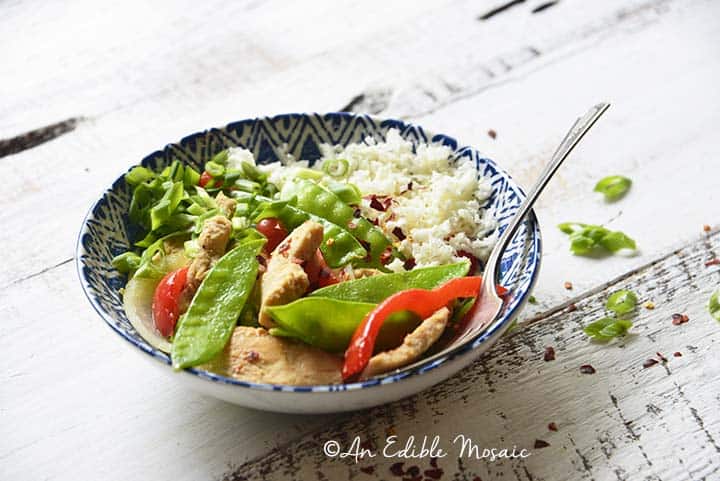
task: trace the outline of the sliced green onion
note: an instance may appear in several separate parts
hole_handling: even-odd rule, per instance
[[[127,274],[136,270],[139,268],[141,261],[141,257],[134,252],[128,251],[117,256],[112,259],[111,263],[113,267],[121,273]]]
[[[212,157],[213,158],[209,161],[223,166],[227,165],[227,163],[229,156],[229,152],[226,148],[226,150],[220,151],[219,153]]]
[[[597,225],[592,225],[572,222],[559,224],[558,227],[561,231],[569,235],[571,252],[577,255],[591,255],[600,251],[604,251],[614,253],[624,249],[633,250],[637,249],[636,242],[631,238],[622,232],[618,231],[611,231],[604,227]]]
[[[196,170],[189,166],[185,166],[184,173],[184,185],[187,189],[193,186],[198,186],[200,178],[200,173],[196,171]]]
[[[596,185],[593,191],[602,193],[608,201],[616,200],[624,196],[631,186],[632,182],[629,178],[617,175],[608,176],[600,180]]]
[[[341,178],[346,177],[349,173],[349,162],[345,159],[326,159],[323,163],[322,168],[323,172],[331,177],[336,178]]]
[[[598,341],[606,342],[612,339],[612,338],[624,335],[633,324],[630,320],[618,319],[607,317],[591,323],[583,329],[586,335]]]
[[[262,172],[254,165],[246,161],[241,161],[241,167],[242,171],[247,178],[254,181],[258,182],[263,183],[267,181],[267,175]]]
[[[225,168],[222,164],[212,161],[210,161],[205,164],[205,169],[213,178],[222,177],[225,172]]]
[[[261,185],[255,182],[245,179],[237,179],[233,185],[239,190],[250,193],[257,193],[261,192]]]
[[[296,172],[296,177],[301,179],[312,180],[319,180],[323,178],[323,172],[318,170],[307,168],[298,168]]]
[[[613,232],[609,232],[602,237],[599,241],[602,246],[613,253],[623,249],[636,250],[636,241],[619,231],[615,231]]]
[[[198,239],[191,239],[184,242],[184,252],[187,257],[192,258],[196,257],[200,250]]]
[[[182,198],[184,191],[182,182],[175,182],[170,185],[163,196],[158,203],[153,206],[150,210],[151,230],[155,230],[165,223],[176,209]]]
[[[151,179],[155,177],[155,173],[151,171],[151,170],[141,166],[137,166],[132,168],[129,172],[125,174],[125,179],[128,184],[132,186],[136,186]]]
[[[638,300],[636,294],[628,290],[619,290],[610,295],[606,303],[606,309],[614,312],[618,314],[625,314],[634,310]]]
[[[711,296],[708,303],[708,309],[712,317],[718,321],[720,321],[720,289],[717,289]]]

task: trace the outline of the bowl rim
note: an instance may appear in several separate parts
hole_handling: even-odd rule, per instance
[[[323,384],[302,386],[252,382],[235,379],[196,368],[190,368],[180,371],[211,382],[263,391],[302,393],[327,393],[360,390],[394,383],[427,373],[454,359],[476,349],[492,336],[500,336],[509,326],[524,306],[538,278],[542,254],[542,243],[540,227],[534,210],[531,210],[526,219],[532,242],[532,250],[536,253],[528,288],[520,297],[518,302],[487,328],[438,358],[418,361],[405,368],[363,381],[337,384]],[[171,367],[171,362],[168,354],[154,347],[145,341],[145,345],[116,325],[115,321],[99,303],[92,293],[92,289],[83,271],[84,264],[82,260],[85,249],[81,241],[88,230],[88,222],[106,194],[112,190],[130,168],[140,164],[158,150],[142,158],[139,163],[126,168],[112,183],[109,187],[104,188],[99,198],[95,200],[85,215],[76,240],[75,261],[77,274],[84,293],[94,310],[112,330],[130,344],[157,361]],[[187,139],[243,122],[256,122],[260,120],[276,121],[280,118],[291,116],[335,115],[347,118],[368,118],[379,123],[391,121],[396,126],[421,128],[431,139],[439,136],[454,141],[456,146],[454,152],[468,149],[479,154],[476,148],[469,145],[460,145],[454,137],[428,131],[416,124],[397,119],[380,117],[374,115],[343,112],[307,113],[289,113],[243,119],[227,123],[224,127],[216,127],[196,132],[185,136],[177,142],[167,144],[164,148],[180,144]],[[489,164],[506,179],[511,182],[521,201],[527,196],[521,186],[516,183],[509,173],[500,167],[491,159],[479,155],[479,159]]]

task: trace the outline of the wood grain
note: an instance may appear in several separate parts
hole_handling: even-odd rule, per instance
[[[5,2],[0,20],[0,139],[12,139],[64,119],[84,117],[73,131],[0,159],[5,172],[0,207],[0,244],[6,254],[0,271],[0,345],[5,361],[0,369],[0,479],[257,479],[261,477],[392,479],[386,462],[354,465],[325,459],[317,449],[329,435],[358,433],[379,443],[391,425],[403,439],[411,434],[468,432],[482,444],[534,446],[536,438],[551,443],[520,464],[440,460],[444,479],[702,479],[718,479],[718,411],[717,326],[703,310],[710,290],[719,283],[717,267],[703,268],[702,256],[718,255],[717,234],[697,244],[702,224],[717,226],[719,144],[713,125],[720,123],[720,23],[720,2],[712,0],[575,0],[518,2],[484,20],[479,19],[509,1],[441,0],[434,2],[399,1],[235,2],[113,2],[99,7],[89,0],[49,3]],[[406,118],[480,148],[526,186],[532,182],[573,119],[588,106],[606,98],[614,105],[554,180],[536,210],[542,225],[544,258],[534,306],[528,306],[520,320],[529,323],[465,373],[420,396],[378,410],[336,418],[328,429],[328,418],[283,416],[246,410],[181,390],[170,375],[152,369],[100,322],[80,292],[72,263],[74,240],[84,214],[106,185],[146,154],[189,133],[241,118],[292,111],[352,110]],[[628,284],[658,304],[654,311],[643,311],[632,337],[620,347],[588,344],[579,327],[599,316],[607,290]],[[641,249],[636,257],[580,258],[569,255],[567,240],[553,225],[570,220],[600,223],[636,237]],[[621,203],[607,204],[591,191],[598,178],[619,172],[632,178],[634,186]],[[667,324],[673,311],[687,312],[692,320],[681,327]],[[644,370],[642,363],[659,351],[670,361]],[[544,346],[556,347],[557,361],[541,362]],[[598,369],[596,375],[580,375],[577,368],[588,361]],[[558,432],[546,431],[549,421],[557,422]],[[580,309],[566,312],[573,301]]]
[[[388,437],[396,434],[400,448],[413,435],[419,452],[422,438],[439,435],[448,456],[436,461],[443,474],[439,479],[504,479],[523,481],[538,479],[713,479],[720,471],[720,420],[715,414],[720,406],[720,380],[706,375],[720,368],[716,352],[720,339],[718,324],[705,310],[705,303],[720,280],[720,269],[704,267],[704,262],[720,250],[719,232],[648,265],[573,303],[576,309],[566,308],[540,317],[512,332],[470,367],[448,381],[418,395],[390,405],[358,413],[279,448],[225,475],[225,480],[286,479],[402,479],[390,470],[395,463],[404,462],[403,469],[431,470],[430,459],[384,458],[381,454]],[[626,338],[602,346],[588,340],[581,327],[606,315],[603,308],[608,295],[619,289],[632,289],[642,301],[652,300],[657,307],[653,310],[638,308],[631,333]],[[460,448],[451,442],[459,433],[471,438],[482,448],[525,448],[533,454],[525,459],[492,461],[485,459],[459,458]],[[355,436],[379,456],[362,460],[330,458],[323,453],[324,442],[335,439],[348,448]],[[680,326],[673,325],[668,312],[686,313],[691,321]],[[545,362],[542,355],[547,345],[555,348],[556,360]],[[660,354],[668,360],[644,369],[643,362],[650,358],[660,359]],[[580,366],[588,364],[595,368],[596,374],[581,374]],[[548,442],[548,447],[535,448],[537,440]],[[556,433],[547,428],[552,421],[559,427]]]

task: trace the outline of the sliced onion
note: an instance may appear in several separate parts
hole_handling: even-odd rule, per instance
[[[154,347],[164,352],[169,353],[171,349],[171,343],[165,338],[158,333],[154,326],[152,315],[152,301],[155,288],[160,279],[140,278],[133,278],[126,284],[123,300],[125,312],[131,324],[145,341]]]
[[[156,330],[152,316],[152,302],[155,289],[160,279],[132,277],[126,285],[123,297],[124,310],[131,324],[145,341],[157,349],[170,354],[171,343]],[[181,251],[166,255],[161,262],[162,269],[168,272],[187,265],[188,260]]]

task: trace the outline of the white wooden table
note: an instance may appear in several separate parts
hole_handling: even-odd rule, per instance
[[[720,267],[703,264],[720,253],[720,2],[713,0],[408,1],[222,2],[35,2],[20,0],[0,4],[0,164],[3,174],[0,202],[0,287],[0,480],[393,479],[436,479],[469,480],[644,479],[681,480],[720,479],[720,324],[706,312],[705,302],[720,282]],[[600,99],[614,105],[551,184],[536,210],[543,228],[544,260],[535,295],[539,303],[523,312],[520,327],[464,372],[413,398],[369,411],[334,417],[287,416],[247,410],[183,390],[122,343],[91,310],[79,288],[72,259],[75,237],[87,207],[119,173],[149,152],[196,130],[259,114],[347,109],[404,118],[474,145],[506,167],[525,186],[531,183],[575,116]],[[566,237],[554,227],[563,220],[601,223],[633,235],[641,246],[638,256],[594,259],[570,256]],[[367,446],[381,448],[392,433],[402,440],[438,435],[452,455],[441,459],[329,459],[322,445],[331,438],[347,443],[358,435]],[[581,327],[601,316],[608,293],[627,286],[657,307],[640,311],[630,337],[606,347],[588,342]],[[533,454],[522,460],[459,459],[450,442],[459,433],[470,437],[482,448],[526,448]],[[633,179],[633,189],[622,201],[608,205],[591,189],[599,178],[619,172]],[[691,321],[678,327],[670,322],[672,313],[686,313]],[[642,368],[658,352],[669,362]],[[543,361],[545,346],[555,347],[556,361]],[[582,364],[594,365],[595,375],[580,374]]]

